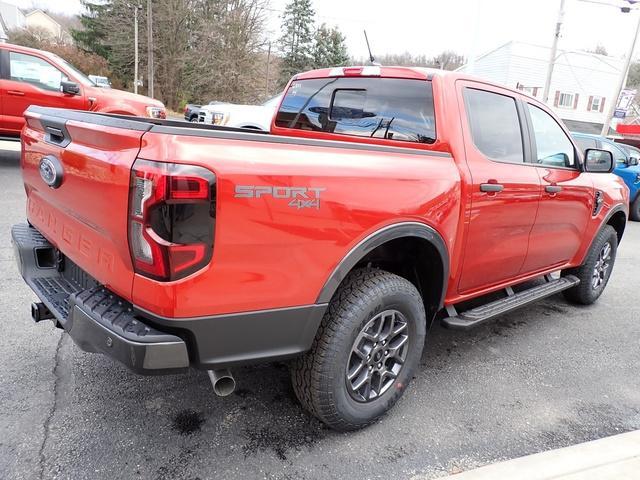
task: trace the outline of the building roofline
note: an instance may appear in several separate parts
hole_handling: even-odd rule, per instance
[[[618,70],[619,69],[607,61],[612,59],[621,60],[620,57],[605,55],[579,50],[558,48],[558,52],[557,57],[568,54],[576,54],[593,57],[610,67],[610,68]],[[539,44],[524,41],[510,40],[476,57],[474,61],[476,62],[493,53],[509,45],[516,44],[542,48],[550,51],[551,47]],[[456,71],[464,69],[469,63],[469,60],[464,65],[460,66]]]
[[[24,14],[26,18],[27,17],[39,12],[46,16],[48,18],[62,29],[62,25],[45,11],[39,8],[35,8],[37,9],[32,10],[28,13]]]

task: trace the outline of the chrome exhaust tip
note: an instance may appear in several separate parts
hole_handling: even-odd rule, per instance
[[[234,377],[228,369],[219,369],[215,370],[209,370],[208,374],[212,384],[214,392],[217,395],[223,397],[230,395],[236,389],[236,383]]]

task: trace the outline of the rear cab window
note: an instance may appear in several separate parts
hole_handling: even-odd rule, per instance
[[[473,141],[475,146],[483,155],[492,160],[510,163],[524,163],[524,152],[522,131],[515,98],[506,95],[473,88],[465,88],[464,97]]]
[[[436,139],[436,130],[432,87],[431,82],[424,80],[387,78],[348,77],[297,80],[292,82],[282,102],[275,121],[276,127],[362,137],[428,144],[434,143]]]

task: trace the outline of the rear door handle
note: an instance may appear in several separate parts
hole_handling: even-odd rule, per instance
[[[559,193],[562,189],[562,187],[557,185],[547,185],[546,187],[545,185],[545,190],[547,193],[554,194]]]
[[[484,184],[480,184],[480,191],[483,192],[501,192],[504,188],[505,187],[501,184],[493,183],[482,183]]]
[[[25,93],[21,91],[9,90],[7,92],[8,95],[19,96],[24,96],[25,94]]]

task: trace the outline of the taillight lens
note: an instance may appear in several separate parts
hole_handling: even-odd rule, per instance
[[[132,168],[130,184],[129,225],[129,245],[135,272],[160,281],[169,281],[183,278],[207,266],[212,257],[215,226],[216,177],[212,172],[202,167],[187,165],[137,160]]]

